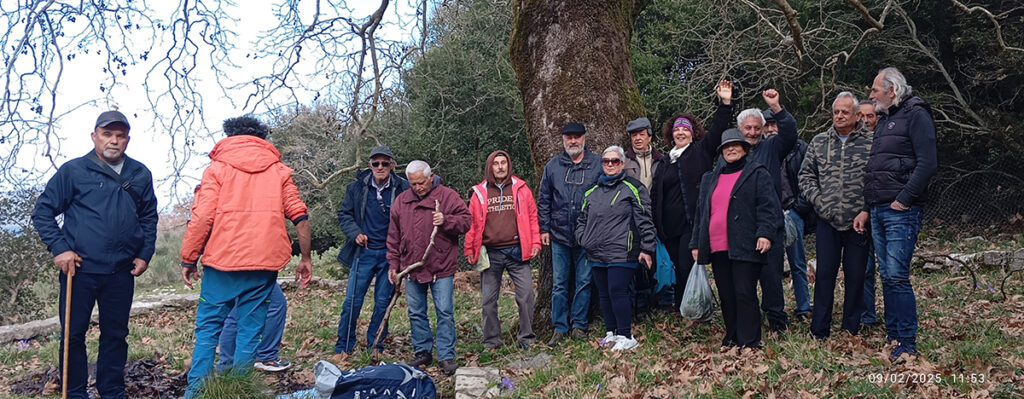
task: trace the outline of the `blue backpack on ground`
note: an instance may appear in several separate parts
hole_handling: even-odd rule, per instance
[[[435,385],[431,379],[425,372],[402,363],[392,363],[346,371],[342,371],[337,380],[330,398],[335,399],[399,398],[436,398],[437,394]]]

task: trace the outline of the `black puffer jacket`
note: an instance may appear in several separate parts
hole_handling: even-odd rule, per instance
[[[890,107],[887,114],[882,116],[876,126],[870,156],[866,169],[864,194],[866,205],[888,205],[895,199],[905,206],[922,205],[927,202],[927,187],[930,179],[937,169],[936,132],[929,105],[921,98],[908,96],[897,106]]]
[[[586,192],[584,201],[575,231],[577,241],[586,250],[586,256],[589,261],[608,264],[615,263],[630,263],[635,264],[641,251],[651,254],[656,252],[656,235],[651,216],[649,193],[639,180],[626,176],[625,172],[621,172],[617,177],[606,182],[601,181]]]
[[[767,263],[767,254],[762,254],[755,249],[758,237],[768,238],[774,247],[783,244],[781,219],[782,209],[768,170],[765,166],[748,158],[740,176],[733,187],[727,213],[728,223],[727,233],[729,258],[733,260],[760,263]],[[697,263],[706,264],[710,262],[710,243],[709,226],[711,198],[725,163],[720,163],[714,170],[704,175],[701,185],[693,234],[689,245],[690,249],[698,249]]]

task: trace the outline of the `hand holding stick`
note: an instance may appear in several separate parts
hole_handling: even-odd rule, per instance
[[[394,288],[391,300],[384,314],[383,321],[377,331],[371,350],[374,350],[373,355],[373,360],[375,363],[378,359],[379,352],[375,350],[379,343],[384,330],[387,326],[390,314],[400,295],[402,282],[405,276],[413,270],[422,266],[425,262],[435,242],[435,237],[438,230],[438,225],[434,225],[433,229],[431,233],[429,242],[421,260],[409,266],[405,269],[397,273],[394,283]],[[435,214],[440,212],[440,206],[439,201],[435,200]]]

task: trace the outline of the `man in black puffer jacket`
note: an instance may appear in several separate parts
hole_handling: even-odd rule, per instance
[[[918,326],[916,300],[910,280],[910,266],[918,234],[920,230],[928,182],[937,169],[936,132],[929,105],[919,97],[911,96],[912,89],[898,69],[889,67],[881,70],[874,80],[869,97],[876,102],[876,110],[883,115],[877,124],[866,170],[864,194],[866,207],[870,208],[871,231],[878,260],[878,268],[882,277],[887,335],[888,341],[896,340],[898,344],[890,355],[893,360],[898,360],[902,354],[916,355],[916,334]],[[862,233],[866,227],[854,225],[855,229]]]

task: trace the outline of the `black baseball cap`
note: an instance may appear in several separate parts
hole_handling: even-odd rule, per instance
[[[114,123],[120,123],[124,124],[127,129],[130,130],[130,125],[125,115],[117,110],[111,110],[101,113],[98,118],[96,122],[95,127],[107,127]]]

